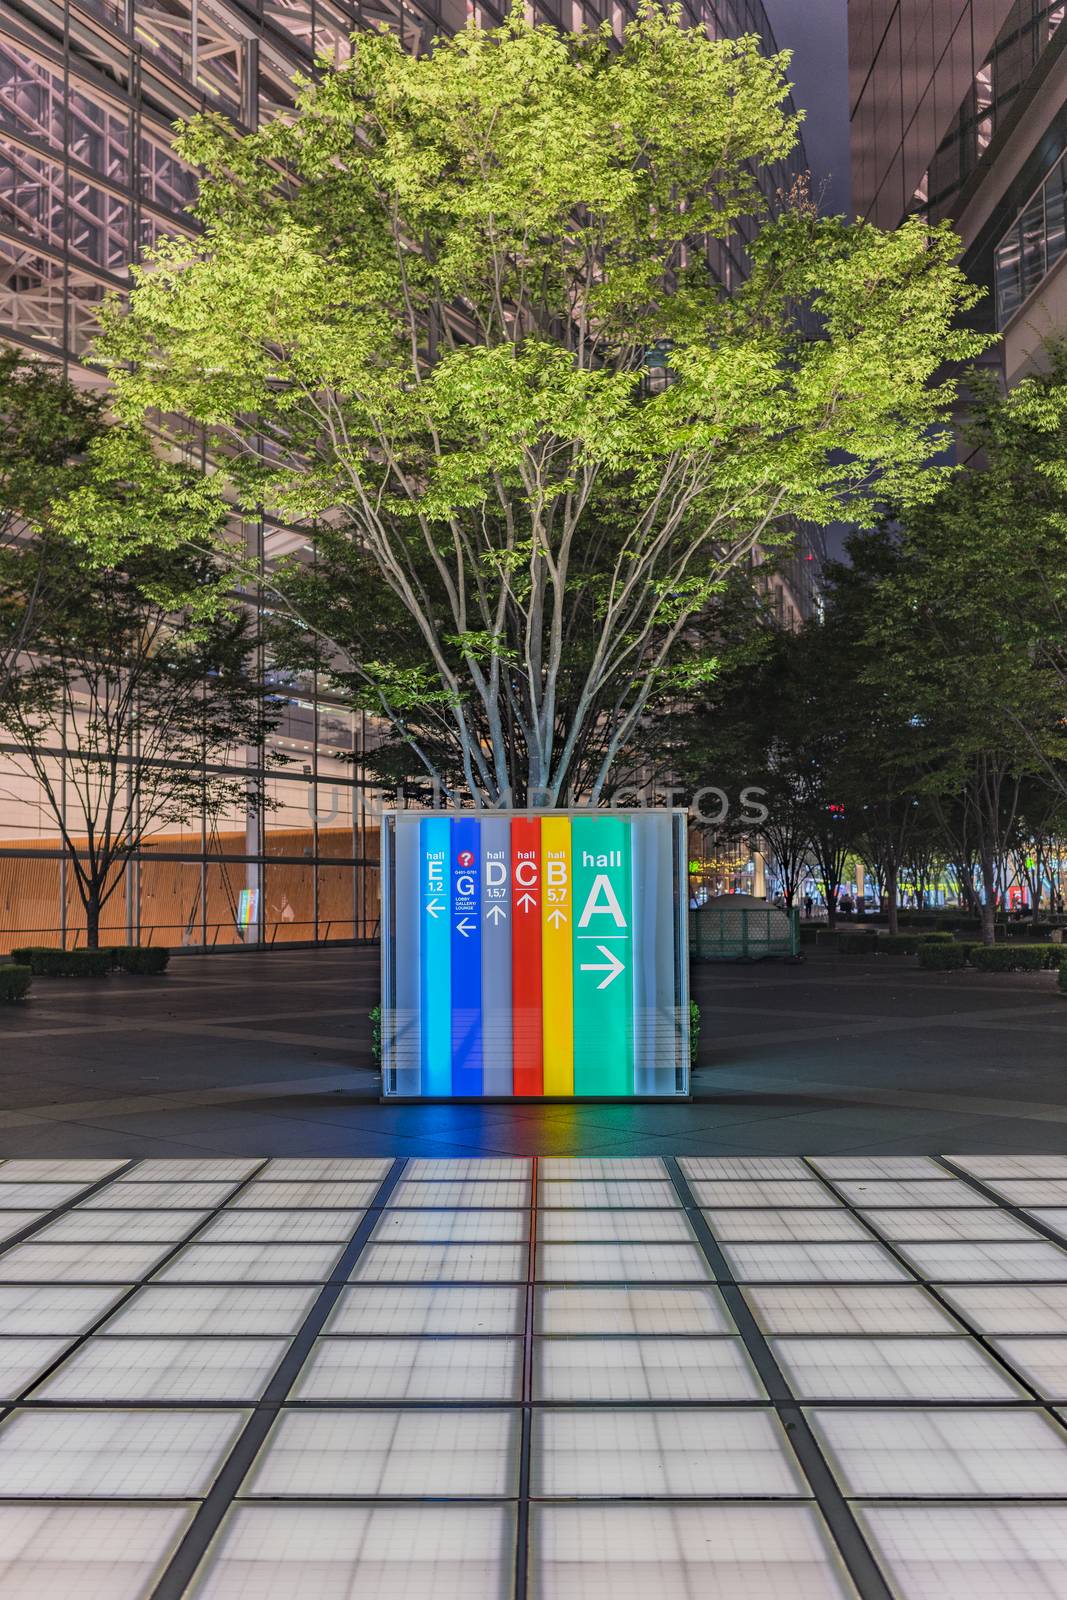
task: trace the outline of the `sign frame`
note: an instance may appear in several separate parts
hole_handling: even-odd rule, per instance
[[[684,1103],[691,1100],[688,933],[688,815],[682,808],[584,808],[553,809],[388,810],[381,815],[381,1103]],[[653,973],[638,972],[636,919],[641,898],[627,821],[659,819],[654,835],[657,860],[645,868],[657,919]],[[507,993],[507,1021],[497,1005],[482,1024],[481,985]],[[418,960],[398,958],[398,932],[418,943]],[[397,849],[397,827],[419,830],[419,844]],[[610,986],[626,968],[630,968],[628,1004]],[[480,981],[457,970],[456,959],[469,960],[476,951]],[[604,1038],[611,1041],[611,1070],[594,1066]],[[487,881],[472,898],[467,876],[472,868]],[[452,1048],[451,1074],[442,1068],[441,1053]],[[450,971],[440,971],[446,951],[455,952]],[[506,932],[510,961],[501,949],[500,933]],[[594,839],[601,868],[589,860]],[[508,1077],[522,1092],[505,1092]],[[416,1017],[417,1042],[407,1036]],[[639,1009],[650,991],[653,1005]],[[505,1067],[503,1051],[515,1052]],[[598,1085],[607,1076],[610,1093]]]

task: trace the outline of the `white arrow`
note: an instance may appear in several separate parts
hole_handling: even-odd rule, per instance
[[[518,905],[527,911],[537,903],[534,895],[528,892],[525,892],[518,897]]]
[[[469,936],[470,932],[474,929],[475,925],[469,918],[465,917],[456,924],[456,931],[465,937]]]
[[[492,905],[487,912],[487,917],[497,922],[506,917],[506,913],[503,908],[498,905]]]
[[[560,922],[567,922],[567,914],[562,908],[556,907],[548,912],[548,920],[558,927]]]
[[[436,919],[441,913],[442,905],[440,899],[434,898],[426,902],[426,910],[430,916]]]
[[[597,986],[598,991],[604,989],[625,969],[625,964],[619,960],[613,951],[603,944],[597,944],[597,950],[608,958],[607,963],[592,964],[584,962],[580,969],[584,971],[601,971],[609,974]]]

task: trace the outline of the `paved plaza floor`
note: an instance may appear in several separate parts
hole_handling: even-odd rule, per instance
[[[945,1149],[1067,1152],[1067,999],[1055,992],[1055,974],[923,973],[909,959],[815,956],[804,964],[695,967],[692,986],[702,1012],[700,1052],[689,1105],[380,1105],[367,1016],[378,995],[377,953],[365,948],[175,957],[165,979],[114,977],[94,982],[38,979],[25,1006],[0,1008],[0,1156],[382,1155],[407,1156],[869,1152],[919,1154]]]
[[[1067,1156],[958,1156],[403,1158],[372,1157],[10,1160],[0,1164],[0,1591],[1,1600],[637,1600],[1033,1600],[1067,1591]]]
[[[844,1600],[1065,1600],[1067,1582],[1067,1006],[1047,975],[980,977],[825,957],[803,965],[697,969],[703,1037],[689,1105],[381,1106],[367,1015],[377,987],[373,952],[338,950],[176,958],[166,979],[36,983],[30,1004],[0,1012],[0,1335],[0,1600]]]

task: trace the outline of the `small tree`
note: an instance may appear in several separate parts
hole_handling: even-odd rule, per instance
[[[782,56],[765,58],[755,37],[716,40],[679,26],[677,14],[644,4],[617,49],[607,29],[573,36],[528,24],[518,6],[500,29],[468,28],[415,58],[389,32],[360,34],[352,60],[303,83],[294,114],[243,135],[214,115],[195,119],[178,139],[180,154],[203,169],[197,238],[167,241],[136,276],[129,314],[113,306],[103,347],[125,416],[174,412],[197,420],[244,506],[270,505],[365,551],[409,628],[402,669],[363,654],[361,637],[330,604],[308,605],[297,621],[324,629],[328,657],[362,685],[438,776],[439,758],[417,738],[421,718],[475,801],[558,804],[570,793],[599,799],[653,697],[668,685],[689,624],[756,544],[783,538],[791,520],[867,519],[879,494],[906,501],[927,492],[934,473],[924,471],[955,388],[943,365],[985,344],[954,321],[976,295],[955,264],[958,243],[946,228],[913,220],[894,233],[820,217],[801,193],[766,200],[755,174],[786,157],[798,138]],[[711,263],[732,253],[751,262],[745,280],[726,284]],[[338,548],[324,543],[319,571],[329,589]]]
[[[217,569],[210,554],[186,549],[141,552],[115,567],[97,567],[78,546],[62,538],[0,556],[0,616],[17,613],[29,594],[38,589],[33,651],[0,697],[0,724],[18,745],[12,761],[33,777],[65,847],[85,913],[88,945],[98,946],[101,912],[119,885],[131,857],[152,834],[206,812],[209,818],[231,805],[255,806],[259,799],[242,770],[270,724],[252,671],[253,641],[246,615],[223,601]],[[48,585],[39,585],[40,566],[48,562]],[[64,782],[57,777],[57,759],[61,759]]]
[[[16,351],[0,349],[0,551],[12,552],[49,524],[53,506],[83,479],[85,453],[104,428],[99,398],[80,391],[45,363],[24,359]],[[34,608],[48,577],[47,561],[36,563],[34,584],[23,594],[21,606],[7,606],[0,631],[0,694],[32,633]]]
[[[1063,729],[1065,683],[1057,668],[1067,596],[1067,504],[1046,441],[1035,461],[1029,454],[1030,425],[1019,420],[1013,397],[976,383],[969,443],[982,452],[977,462],[951,479],[931,504],[904,517],[896,559],[886,574],[868,619],[866,642],[875,647],[863,675],[914,729],[921,782],[963,883],[975,867],[980,881],[983,940],[993,943],[997,901],[1004,891],[1004,867],[1018,829],[1021,797],[1033,779],[1061,783],[1067,744]],[[1067,437],[1067,363],[1040,388],[1057,423],[1052,437]]]

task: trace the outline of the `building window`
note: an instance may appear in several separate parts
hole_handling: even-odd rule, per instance
[[[1067,157],[1066,153],[1057,162],[1041,186],[1030,199],[995,248],[995,277],[998,327],[1003,327],[1040,283],[1067,249]]]

